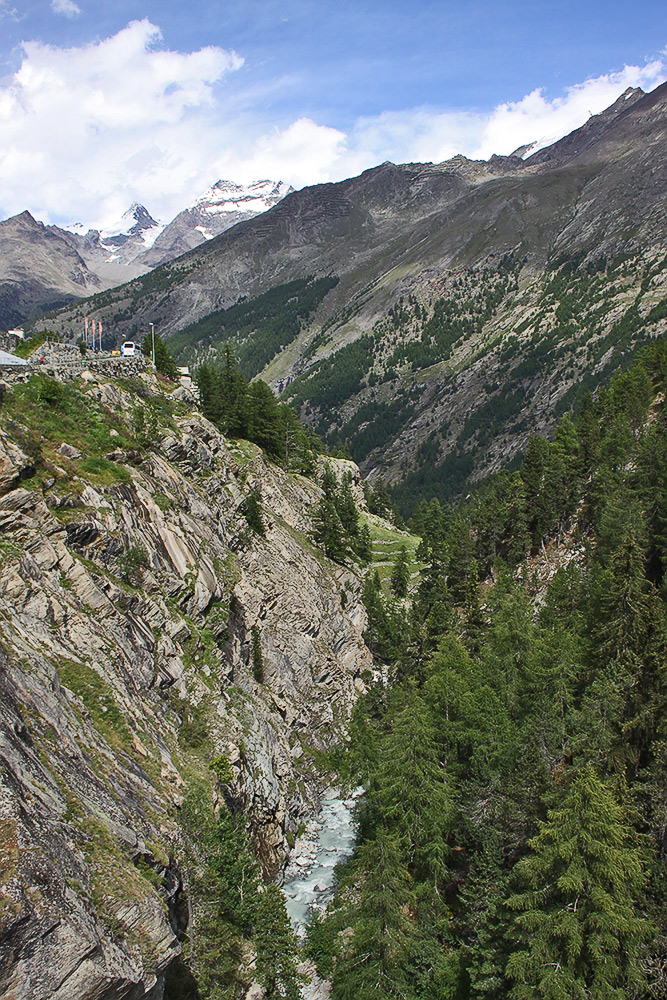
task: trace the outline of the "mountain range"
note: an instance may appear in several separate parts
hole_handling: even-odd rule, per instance
[[[341,183],[319,185],[288,194],[277,205],[140,278],[86,301],[85,312],[99,316],[118,337],[139,337],[152,321],[182,361],[215,360],[224,341],[232,341],[247,376],[259,374],[292,401],[330,445],[345,445],[367,475],[388,479],[407,509],[419,495],[448,496],[507,463],[524,448],[532,431],[548,432],[561,413],[627,362],[641,343],[666,329],[667,229],[665,224],[667,84],[650,93],[630,88],[611,107],[565,138],[524,158],[515,155],[474,162],[460,155],[442,164],[383,164]],[[40,321],[37,326],[67,333],[80,325],[84,310],[79,304]]]
[[[189,207],[180,212],[167,224],[157,222],[143,205],[134,203],[117,223],[100,230],[87,228],[79,224],[63,227],[41,224],[26,211],[0,223],[0,327],[18,324],[44,310],[127,281],[203,243],[236,224],[270,208],[293,189],[283,182],[264,180],[245,185],[219,179]]]

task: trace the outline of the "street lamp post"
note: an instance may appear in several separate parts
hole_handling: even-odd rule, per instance
[[[154,329],[154,325],[151,321],[150,326],[151,331],[152,351],[152,360],[153,366],[155,369],[155,340]]]

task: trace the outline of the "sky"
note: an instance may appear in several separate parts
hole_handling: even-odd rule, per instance
[[[650,90],[667,79],[667,4],[662,0],[646,0],[639,8],[624,0],[411,0],[234,0],[0,0],[0,219],[27,210],[46,223],[111,227],[134,201],[142,202],[156,219],[167,222],[219,178],[245,183],[266,178],[302,185],[341,180],[382,162],[441,162],[460,152],[474,159],[509,153],[526,142],[556,140],[611,104],[630,85]]]

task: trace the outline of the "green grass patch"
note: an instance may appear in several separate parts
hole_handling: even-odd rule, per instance
[[[63,658],[56,664],[62,684],[80,697],[91,716],[96,727],[113,747],[128,751],[132,746],[132,737],[124,717],[117,705],[109,685],[97,672],[85,664]]]
[[[385,593],[389,594],[390,580],[394,565],[402,548],[406,549],[407,567],[411,579],[415,579],[423,564],[417,561],[415,555],[421,539],[418,536],[386,528],[369,519],[368,522],[371,534],[372,559],[371,563],[372,569],[377,570]]]
[[[154,871],[147,865],[136,867],[126,854],[121,844],[102,820],[95,816],[90,816],[76,822],[79,845],[85,856],[90,873],[90,901],[99,915],[115,934],[141,946],[149,943],[142,941],[135,929],[126,926],[119,914],[128,903],[145,898],[153,893],[160,879],[156,880]]]
[[[153,393],[143,380],[113,380],[117,385],[124,381],[131,382],[126,388],[136,399],[136,405],[113,412],[102,404],[76,382],[64,383],[41,373],[32,376],[27,383],[17,384],[7,396],[3,404],[2,421],[12,436],[34,461],[39,473],[48,466],[62,466],[74,474],[82,470],[93,484],[104,485],[130,480],[130,473],[123,466],[105,459],[106,454],[119,448],[149,447],[159,441],[165,428],[175,429],[171,402],[163,395]],[[69,464],[57,451],[63,442],[79,449],[84,457]]]
[[[29,356],[43,344],[44,344],[47,338],[45,333],[39,333],[30,338],[25,340],[18,344],[13,353],[18,357],[22,358],[27,360]]]
[[[129,472],[125,467],[103,457],[90,457],[82,460],[80,466],[81,470],[85,472],[99,484],[104,485],[110,485],[116,482],[127,482],[131,480],[131,476]]]
[[[24,548],[19,542],[12,538],[0,538],[0,562],[8,562],[20,559],[24,552]]]

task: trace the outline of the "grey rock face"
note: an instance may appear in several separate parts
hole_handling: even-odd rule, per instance
[[[6,458],[0,517],[0,994],[18,1000],[161,997],[164,971],[180,949],[177,933],[183,889],[179,871],[179,814],[186,772],[224,754],[234,777],[223,793],[233,807],[245,809],[265,872],[276,875],[289,852],[287,840],[317,807],[317,788],[304,763],[303,745],[325,747],[340,735],[372,661],[360,634],[365,621],[355,576],[320,561],[303,540],[319,490],[313,483],[266,466],[258,450],[246,445],[235,453],[212,425],[192,412],[152,451],[126,465],[128,480],[103,487],[86,484],[65,508],[62,477],[41,492],[16,485],[26,457],[6,437],[0,440]],[[268,536],[252,536],[238,510],[247,488],[262,482]],[[206,721],[208,736],[204,757],[183,739],[183,719],[196,709]],[[88,377],[87,391],[122,408],[132,403],[117,386]],[[263,685],[254,682],[250,651],[253,625],[259,630],[266,674]],[[348,606],[340,605],[341,576],[347,577]]]
[[[27,211],[0,223],[0,326],[8,328],[16,326],[39,312],[94,293],[101,288],[100,280],[88,268],[83,258],[64,236],[37,222]]]
[[[250,219],[274,205],[293,190],[282,182],[260,181],[245,187],[226,181],[219,181],[193,205],[182,211],[166,226],[157,223],[143,205],[133,204],[113,231],[66,229],[37,222],[27,211],[0,223],[0,326],[15,326],[45,310],[131,280],[220,234],[240,221]]]
[[[18,485],[20,480],[34,471],[34,463],[28,456],[24,454],[18,445],[13,442],[0,430],[0,497]]]
[[[525,160],[513,156],[473,162],[459,155],[441,164],[384,164],[342,182],[302,188],[265,213],[234,227],[165,267],[159,292],[136,293],[131,318],[125,319],[131,288],[116,291],[107,315],[129,325],[138,319],[155,322],[166,335],[236,302],[241,295],[252,297],[282,282],[310,274],[338,274],[341,282],[327,298],[321,324],[344,309],[355,316],[354,330],[348,330],[348,340],[367,329],[394,304],[405,277],[426,276],[431,267],[441,272],[513,250],[541,268],[558,241],[567,239],[570,251],[622,253],[664,240],[665,124],[667,117],[667,84],[646,95],[636,92],[557,143]]]
[[[245,186],[228,181],[219,180],[192,206],[182,211],[167,225],[154,242],[153,246],[142,254],[139,259],[144,264],[152,268],[169,261],[219,235],[238,223],[250,219],[274,206],[294,189],[281,182],[261,181]]]

